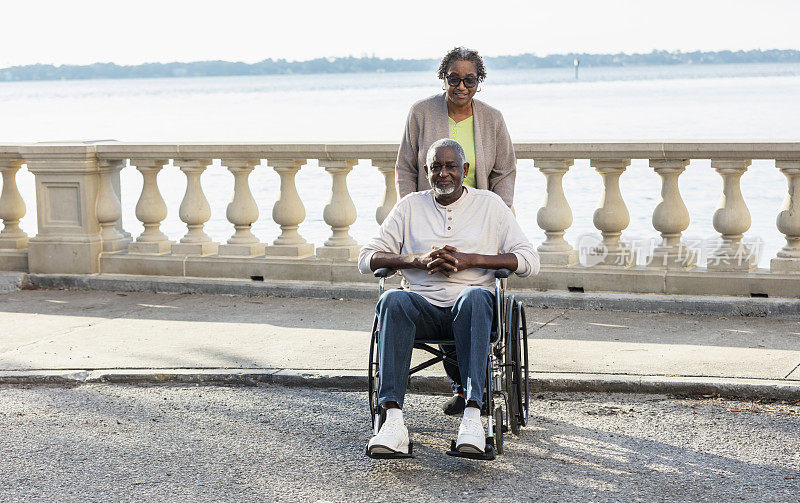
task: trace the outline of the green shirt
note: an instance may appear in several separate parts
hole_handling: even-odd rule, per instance
[[[460,122],[456,123],[452,118],[448,117],[448,125],[449,137],[459,143],[464,150],[466,158],[466,162],[469,163],[469,172],[463,183],[466,186],[476,188],[475,165],[474,119],[472,115]]]

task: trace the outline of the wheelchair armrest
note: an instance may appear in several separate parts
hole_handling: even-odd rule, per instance
[[[499,279],[501,279],[508,278],[512,271],[508,269],[499,269],[495,271],[495,277]]]
[[[390,277],[396,273],[396,271],[390,268],[380,268],[374,271],[374,276],[377,278],[385,278]]]

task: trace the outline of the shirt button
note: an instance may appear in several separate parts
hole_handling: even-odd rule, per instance
[[[448,225],[447,230],[451,230],[451,227],[449,226]]]
[[[452,212],[452,210],[451,209],[447,209],[448,212]]]
[[[448,217],[448,220],[452,220],[452,217]]]

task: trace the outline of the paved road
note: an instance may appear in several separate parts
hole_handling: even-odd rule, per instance
[[[410,395],[406,415],[419,456],[411,461],[374,461],[362,455],[369,433],[364,393],[277,387],[145,386],[97,384],[74,387],[0,387],[0,501],[213,501],[462,501],[473,498],[482,501],[768,501],[797,502],[800,498],[800,404],[763,404],[716,399],[686,399],[652,395],[544,394],[534,404],[532,423],[519,438],[507,436],[507,453],[491,463],[454,459],[443,454],[458,421],[444,416],[437,409],[441,396]]]

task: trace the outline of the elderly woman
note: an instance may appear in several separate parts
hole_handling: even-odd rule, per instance
[[[512,143],[501,112],[474,98],[480,84],[487,76],[481,56],[475,51],[459,47],[448,52],[442,60],[438,70],[438,77],[443,80],[444,93],[435,95],[415,103],[409,113],[396,164],[396,183],[399,196],[403,197],[410,193],[430,189],[423,169],[426,153],[432,143],[442,138],[453,138],[464,148],[470,169],[463,185],[493,191],[501,197],[509,207],[513,202],[516,162]]]
[[[443,92],[417,102],[411,108],[400,147],[396,167],[396,187],[401,198],[413,192],[430,189],[423,167],[428,149],[435,141],[445,138],[456,140],[464,149],[469,170],[463,186],[490,190],[499,195],[508,206],[512,207],[516,170],[516,161],[512,143],[501,112],[474,98],[486,76],[485,68],[481,57],[476,51],[457,46],[444,56],[438,70],[438,78],[443,80]],[[454,396],[441,406],[447,415],[457,415],[463,412],[465,403],[458,366],[445,363],[446,374],[451,378]],[[456,358],[455,347],[442,346],[442,350],[452,358]]]

